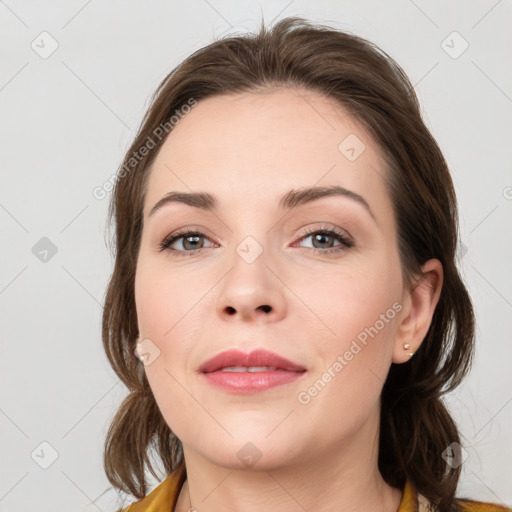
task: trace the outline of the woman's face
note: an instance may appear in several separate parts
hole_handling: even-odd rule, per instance
[[[385,168],[376,145],[353,119],[336,103],[308,90],[273,89],[260,93],[247,93],[204,99],[181,119],[164,143],[152,167],[145,198],[143,230],[135,280],[135,298],[142,351],[151,354],[144,367],[155,398],[166,422],[183,443],[186,451],[221,466],[238,468],[256,462],[261,469],[299,462],[349,446],[374,447],[379,415],[379,395],[392,360],[396,333],[402,313],[403,287],[392,204],[384,183]],[[260,348],[278,354],[305,369],[302,373],[275,371],[285,382],[272,387],[244,388],[219,387],[199,369],[208,359],[231,348],[247,353]],[[215,207],[208,208],[174,200],[149,213],[168,192],[205,193],[215,198]],[[299,195],[304,189],[338,187],[341,193],[321,196]],[[256,374],[225,372],[219,380],[257,379]],[[183,228],[195,233],[177,238],[162,251],[158,245]]]

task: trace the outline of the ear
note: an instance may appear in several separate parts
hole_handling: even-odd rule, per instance
[[[421,274],[416,277],[412,290],[405,290],[402,303],[404,307],[401,313],[394,343],[392,361],[399,364],[408,361],[419,348],[429,329],[435,309],[439,300],[443,283],[443,268],[441,262],[436,259],[431,259],[422,266]]]

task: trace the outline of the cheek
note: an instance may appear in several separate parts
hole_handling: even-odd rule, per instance
[[[305,406],[303,410],[307,417],[321,419],[322,424],[329,425],[330,431],[349,435],[356,432],[371,414],[375,414],[381,391],[391,363],[393,341],[396,325],[396,319],[401,306],[391,295],[385,287],[367,287],[361,280],[353,281],[347,279],[342,282],[330,281],[331,286],[339,285],[336,292],[315,295],[310,302],[312,309],[320,311],[321,320],[330,328],[325,328],[326,335],[317,337],[314,371],[311,376],[301,389],[296,401]],[[313,334],[314,330],[312,324],[308,338],[315,339]]]
[[[304,301],[315,314],[309,314],[302,318],[307,318],[307,324],[302,320],[304,330],[308,332],[307,338],[318,342],[313,350],[316,354],[315,371],[309,383],[315,387],[303,400],[307,401],[310,395],[323,395],[319,402],[332,400],[345,402],[348,407],[360,407],[369,400],[369,403],[377,399],[391,363],[392,351],[398,314],[402,307],[398,301],[399,293],[398,279],[390,279],[392,272],[376,265],[347,272],[335,272],[328,276],[316,277],[315,283],[306,281],[296,289],[298,295],[304,297]]]
[[[396,308],[392,307],[400,296],[400,289],[396,284],[398,279],[390,279],[391,269],[385,269],[375,265],[369,265],[362,268],[338,269],[330,273],[321,275],[317,274],[312,278],[301,279],[294,286],[294,290],[308,308],[309,312],[306,318],[321,331],[320,336],[332,347],[342,348],[347,341],[349,342],[360,334],[363,339],[365,330],[377,324],[378,331],[389,332],[391,323],[396,315]]]
[[[138,322],[141,335],[147,337],[152,336],[162,344],[164,349],[169,345],[176,346],[190,338],[195,329],[198,307],[201,297],[205,294],[204,284],[197,284],[197,278],[184,269],[177,271],[170,271],[163,258],[151,261],[148,257],[147,263],[143,260],[139,262],[135,280],[135,298]]]
[[[169,403],[167,410],[172,411],[180,404],[182,388],[178,384],[186,385],[187,374],[191,371],[190,364],[190,355],[201,331],[199,310],[197,306],[201,291],[191,284],[186,272],[166,272],[158,261],[151,261],[141,259],[137,269],[135,281],[135,299],[140,338],[151,341],[145,341],[158,355],[151,364],[145,366],[146,375],[155,395],[157,402],[161,404]]]
[[[166,271],[158,261],[150,262],[141,258],[137,270],[135,282],[135,298],[140,337],[151,340],[159,354],[152,363],[144,367],[145,373],[159,408],[166,422],[180,439],[190,436],[199,436],[200,432],[195,429],[201,423],[193,418],[200,415],[190,404],[190,396],[186,390],[190,388],[190,355],[201,331],[198,302],[204,291],[192,285],[186,271],[174,272]]]

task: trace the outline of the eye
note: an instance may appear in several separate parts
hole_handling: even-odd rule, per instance
[[[174,233],[162,241],[159,245],[159,250],[162,251],[167,250],[176,255],[184,255],[187,253],[195,253],[205,247],[204,240],[209,240],[204,234],[198,231],[189,229],[185,229]],[[171,247],[175,245],[178,247]]]
[[[187,228],[176,232],[164,239],[159,245],[159,251],[169,251],[171,254],[179,256],[196,254],[205,248],[212,247],[215,245],[205,234],[197,230]],[[340,252],[352,247],[356,244],[345,234],[334,228],[326,227],[319,229],[312,229],[305,233],[295,245],[301,241],[311,238],[313,246],[308,248],[310,250],[320,254],[327,254]],[[205,245],[205,240],[209,241],[211,245]]]
[[[343,251],[354,246],[355,244],[348,236],[334,228],[324,227],[325,228],[311,230],[301,237],[300,242],[310,238],[312,239],[312,247],[308,247],[313,251],[322,254],[337,252]]]

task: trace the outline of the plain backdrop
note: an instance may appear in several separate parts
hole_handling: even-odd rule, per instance
[[[110,420],[127,391],[110,368],[103,352],[100,335],[102,302],[112,266],[105,225],[109,196],[99,201],[91,193],[115,173],[136,132],[151,95],[161,79],[186,56],[220,36],[257,29],[262,15],[267,23],[296,14],[369,38],[390,53],[407,72],[420,98],[425,120],[449,162],[460,204],[461,269],[473,299],[477,315],[477,350],[473,369],[465,384],[447,399],[460,426],[467,454],[458,495],[512,504],[512,279],[510,269],[512,258],[512,65],[511,1],[314,1],[287,0],[271,2],[214,0],[172,1],[114,1],[84,0],[39,2],[0,0],[0,80],[1,160],[0,219],[2,243],[0,273],[1,348],[0,367],[0,512],[114,511],[117,497],[103,473],[102,460],[103,443]]]

